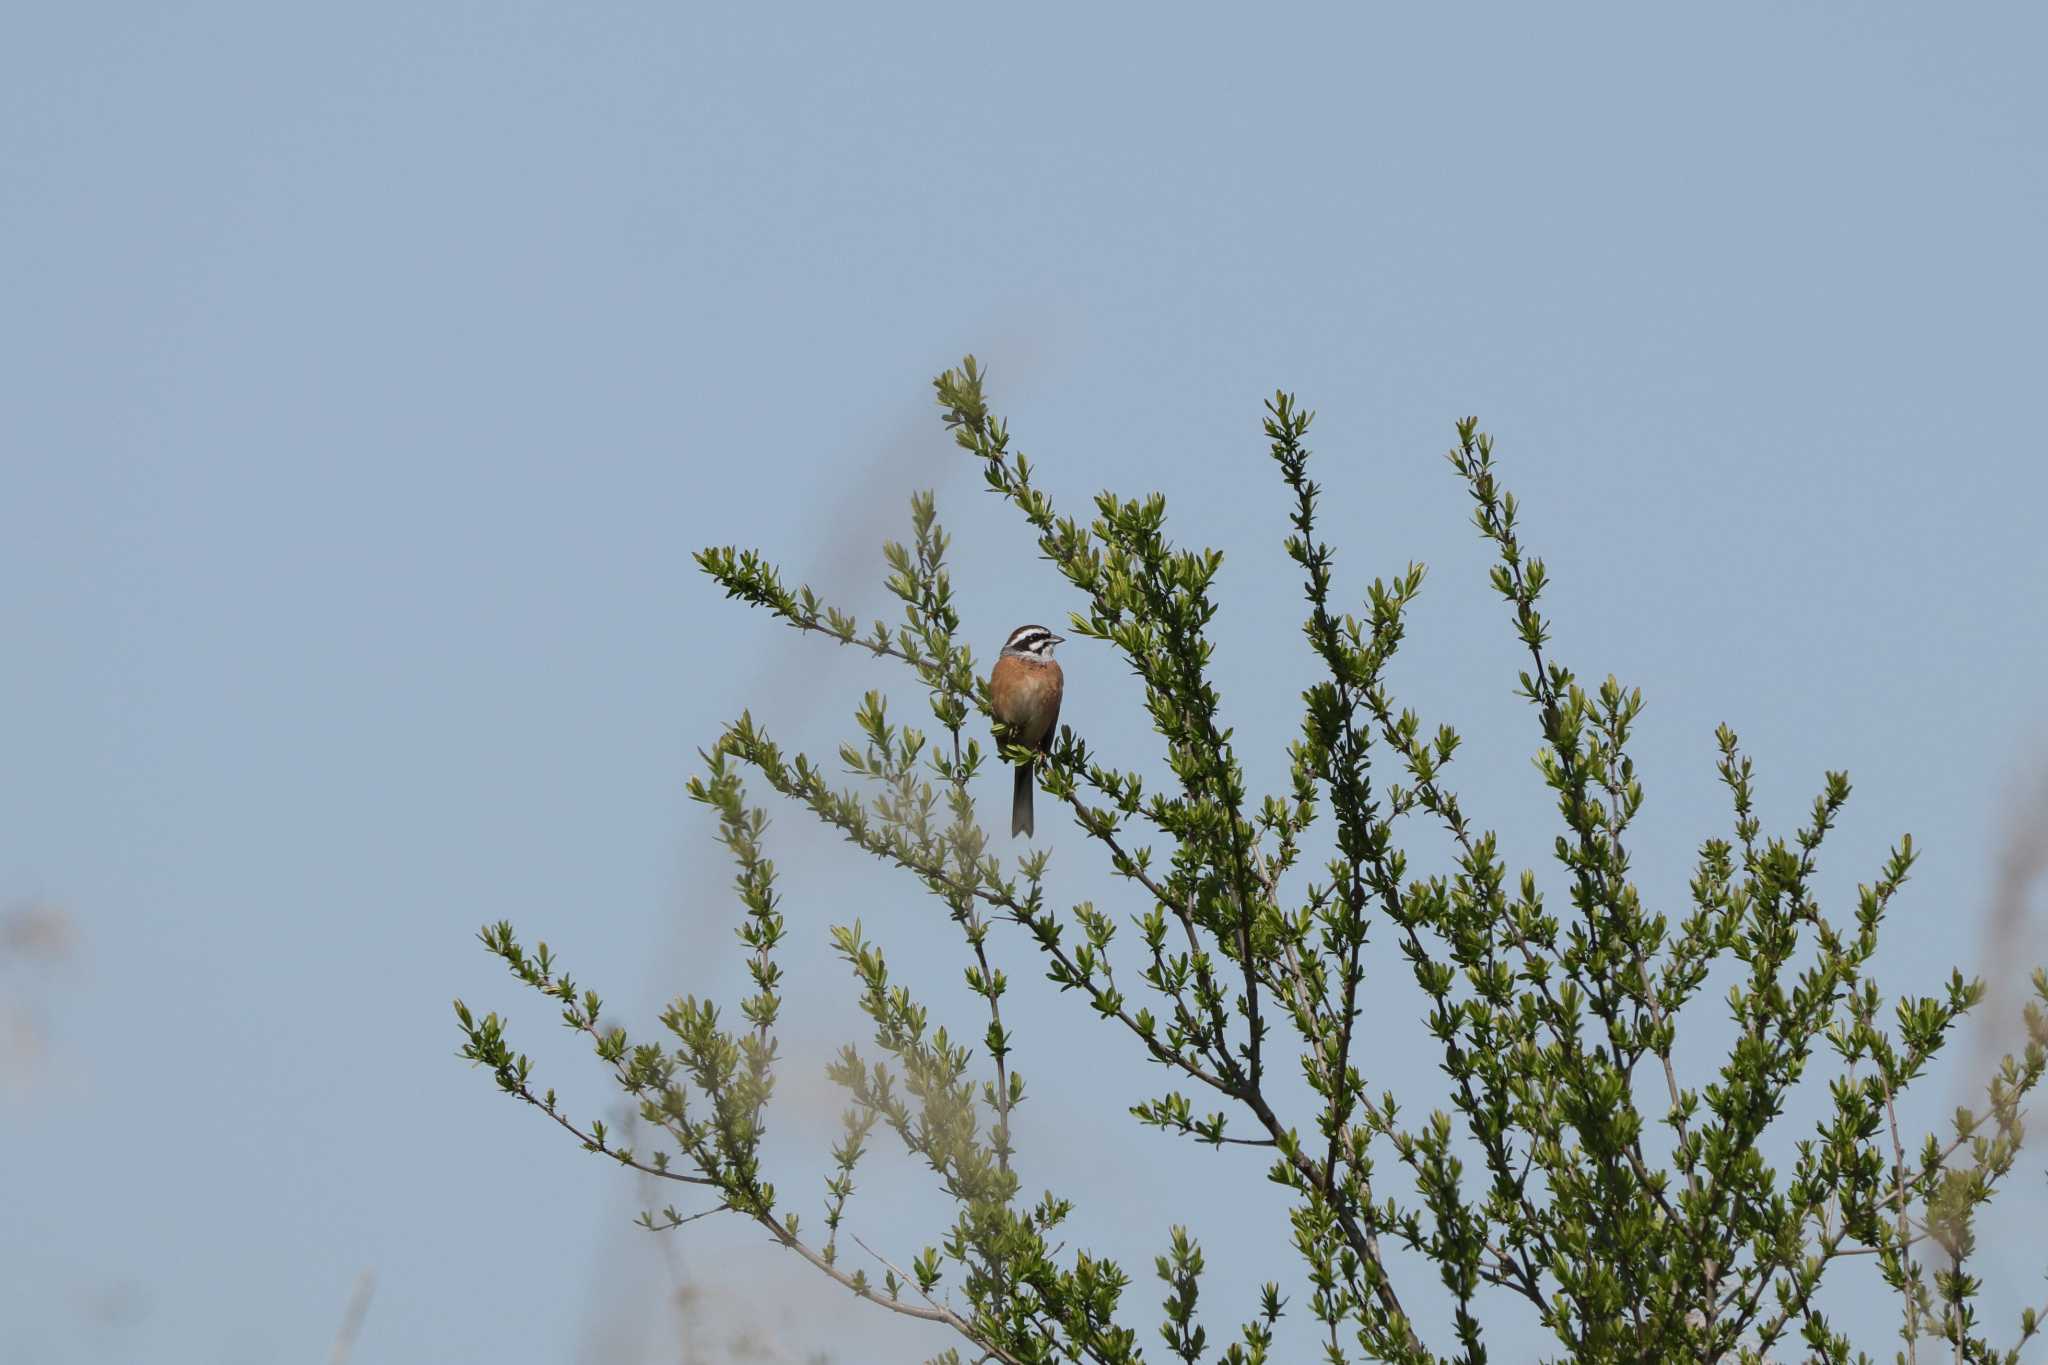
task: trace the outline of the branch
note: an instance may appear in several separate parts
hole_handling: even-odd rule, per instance
[[[330,1353],[329,1365],[345,1365],[362,1328],[375,1286],[375,1271],[366,1268],[359,1276],[350,1297]]]

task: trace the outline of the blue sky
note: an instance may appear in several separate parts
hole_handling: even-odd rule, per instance
[[[1102,7],[735,9],[457,4],[36,6],[11,17],[1,52],[0,576],[1,904],[61,907],[77,933],[68,955],[0,961],[5,1003],[32,1026],[0,1088],[9,1231],[0,1248],[0,1320],[25,1361],[261,1361],[324,1350],[359,1271],[378,1275],[358,1359],[675,1360],[662,1248],[627,1226],[637,1192],[457,1063],[449,997],[506,1010],[553,1082],[593,1111],[608,1102],[593,1068],[472,942],[479,922],[507,917],[641,1021],[673,994],[739,991],[726,869],[683,785],[698,749],[743,707],[828,755],[864,689],[899,680],[724,603],[689,561],[705,543],[756,545],[853,608],[881,611],[879,542],[906,534],[911,489],[936,488],[976,648],[1078,605],[935,422],[927,380],[971,349],[1057,500],[1164,489],[1177,538],[1224,549],[1218,673],[1255,786],[1276,787],[1306,665],[1259,403],[1282,385],[1311,405],[1342,592],[1421,559],[1432,570],[1395,681],[1428,719],[1462,729],[1461,790],[1518,865],[1543,859],[1548,837],[1511,638],[1443,451],[1458,416],[1480,414],[1551,570],[1559,652],[1584,674],[1643,686],[1640,878],[1653,905],[1679,906],[1692,848],[1725,825],[1710,735],[1726,719],[1757,756],[1767,817],[1794,820],[1833,766],[1858,786],[1824,875],[1839,905],[1904,829],[1928,851],[1880,965],[1893,990],[2016,959],[1983,937],[2001,841],[2048,753],[2043,456],[2044,20],[2030,7],[1831,6],[1220,12]],[[1225,1332],[1285,1262],[1283,1206],[1249,1163],[1180,1148],[1121,1115],[1155,1080],[1044,984],[1012,943],[1034,1100],[1021,1119],[1029,1176],[1096,1202],[1080,1239],[1128,1258],[1136,1321],[1151,1329],[1150,1259],[1177,1218],[1212,1245],[1211,1332]],[[773,825],[804,996],[792,1013],[778,1183],[814,1211],[832,1102],[816,1071],[858,1020],[824,926],[857,917],[944,1008],[964,1011],[952,928],[785,809]],[[847,1303],[760,1239],[703,1223],[667,1248],[696,1293],[693,1358],[922,1358],[945,1343]],[[1155,763],[1133,685],[1114,659],[1076,643],[1065,718],[1122,763]],[[1413,987],[1386,969],[1375,1083],[1430,1087],[1435,1071],[1399,1039]],[[907,1257],[923,1183],[877,1159],[866,1228]],[[1056,893],[1124,908],[1072,830],[1054,831]],[[2038,1256],[1989,1269],[2001,1305],[2040,1293]],[[1923,1125],[1965,1092],[1946,1072],[1924,1097]],[[2038,1216],[2039,1157],[2014,1189]]]

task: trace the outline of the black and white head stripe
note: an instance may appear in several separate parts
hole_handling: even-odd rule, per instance
[[[1039,658],[1047,658],[1051,656],[1054,647],[1065,639],[1042,625],[1022,625],[1011,633],[1003,649],[1003,654],[1021,654]]]

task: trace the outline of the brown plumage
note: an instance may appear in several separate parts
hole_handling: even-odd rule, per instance
[[[1040,625],[1025,625],[1012,631],[989,677],[991,705],[996,720],[1007,728],[1010,741],[1044,753],[1056,728],[1063,691],[1063,673],[1051,654],[1063,638]],[[1033,801],[1035,764],[1026,762],[1016,767],[1013,792],[1012,834],[1032,837],[1035,832]]]

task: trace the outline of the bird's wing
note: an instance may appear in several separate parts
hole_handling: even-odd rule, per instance
[[[1060,707],[1063,697],[1063,675],[1055,674],[1051,679],[1049,691],[1050,695],[1049,717],[1044,734],[1041,736],[1038,747],[1041,752],[1048,751],[1053,735],[1057,732]]]

